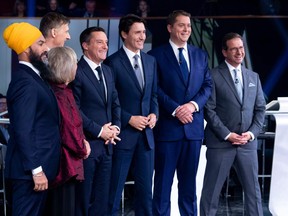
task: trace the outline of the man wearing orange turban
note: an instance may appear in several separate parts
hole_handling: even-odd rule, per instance
[[[18,54],[19,64],[17,68],[13,73],[7,94],[8,109],[10,120],[10,139],[7,146],[6,163],[6,177],[12,181],[12,209],[13,215],[22,215],[37,216],[42,214],[47,194],[48,182],[55,178],[58,168],[60,152],[59,115],[59,111],[55,97],[47,85],[39,75],[46,72],[47,52],[48,48],[45,43],[45,39],[39,30],[34,26],[25,22],[10,24],[3,32],[3,37],[9,48],[13,49]]]

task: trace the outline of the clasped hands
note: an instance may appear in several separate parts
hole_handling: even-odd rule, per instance
[[[228,142],[229,141],[234,145],[243,145],[247,144],[247,142],[251,139],[251,135],[247,132],[243,133],[240,135],[236,133],[232,132],[228,138]]]
[[[113,126],[111,122],[110,122],[106,124],[102,127],[103,129],[101,134],[101,138],[105,140],[105,144],[107,144],[111,143],[115,145],[116,145],[116,141],[120,141],[121,139],[117,136],[121,133],[120,132],[114,125]]]
[[[192,103],[188,102],[188,103],[182,105],[177,108],[175,112],[175,116],[179,119],[180,122],[184,124],[191,123],[193,120],[193,113],[194,113],[196,109],[194,105]]]
[[[152,113],[147,116],[148,117],[144,116],[131,116],[130,121],[129,119],[129,124],[133,127],[140,131],[144,130],[147,126],[152,129],[155,127],[157,119],[156,115],[153,113]]]

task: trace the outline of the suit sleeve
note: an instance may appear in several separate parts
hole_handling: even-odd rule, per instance
[[[156,116],[158,120],[159,113],[158,106],[158,102],[157,85],[157,67],[156,60],[154,60],[154,64],[153,69],[154,67],[153,74],[153,79],[151,95],[150,112],[150,113],[154,113]]]
[[[266,104],[259,76],[257,73],[257,91],[255,103],[254,108],[254,114],[252,123],[249,129],[247,130],[253,133],[255,137],[257,137],[261,131],[265,116],[265,106]]]
[[[216,88],[215,80],[212,86],[212,92],[205,106],[204,112],[205,120],[207,121],[207,125],[209,125],[209,127],[217,136],[220,140],[224,140],[224,139],[230,132],[230,131],[224,124],[217,114],[216,111],[216,103],[217,99]]]
[[[121,109],[117,90],[115,86],[115,81],[113,73],[112,73],[110,69],[112,80],[112,86],[111,84],[112,92],[112,124],[118,126],[120,129],[121,127]]]
[[[38,91],[30,80],[26,78],[27,79],[18,80],[16,85],[14,82],[13,92],[10,93],[13,106],[10,106],[9,109],[11,124],[13,124],[14,132],[15,132],[14,136],[17,150],[20,152],[21,159],[23,163],[24,170],[28,171],[36,168],[41,166],[40,161],[41,155],[39,155],[39,145],[37,145],[35,130],[34,128],[36,119],[36,114],[38,99]]]
[[[190,101],[194,101],[198,104],[199,108],[199,110],[203,109],[211,93],[212,89],[212,80],[210,75],[210,71],[208,65],[208,57],[206,53],[205,53],[203,61],[200,62],[203,62],[204,69],[203,72],[204,73],[203,76],[202,84],[200,88],[196,94],[190,100]]]

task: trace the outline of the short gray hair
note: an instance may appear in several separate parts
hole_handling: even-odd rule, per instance
[[[72,73],[74,68],[75,64],[77,64],[77,56],[73,49],[69,47],[65,46],[63,47],[56,47],[49,50],[48,55],[48,64],[50,71],[50,75],[48,78],[49,81],[58,84],[63,84],[67,82],[67,81],[70,82],[74,80],[74,73]]]

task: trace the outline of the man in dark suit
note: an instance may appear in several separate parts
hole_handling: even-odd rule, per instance
[[[108,47],[108,40],[103,28],[99,27],[91,27],[84,30],[80,36],[80,42],[84,54],[78,63],[76,77],[73,83],[73,90],[76,102],[79,107],[82,116],[84,132],[91,148],[91,154],[84,162],[84,176],[85,180],[77,186],[78,190],[76,198],[76,215],[90,215],[107,216],[110,181],[112,162],[112,146],[118,138],[120,131],[120,107],[117,93],[113,77],[110,68],[101,62],[106,58]]]
[[[37,216],[42,215],[43,208],[47,194],[48,182],[55,178],[58,169],[60,153],[59,112],[56,99],[54,95],[45,82],[41,79],[40,74],[44,73],[46,68],[43,62],[47,60],[47,52],[48,48],[45,43],[45,39],[37,28],[27,23],[15,23],[9,26],[4,30],[3,37],[8,46],[18,53],[19,63],[18,69],[12,73],[12,78],[7,95],[8,109],[10,120],[10,138],[8,145],[6,159],[6,177],[12,181],[12,195],[13,199],[12,206],[13,215],[33,215]]]
[[[221,189],[233,164],[244,191],[245,197],[245,207],[246,215],[255,216],[263,215],[261,200],[261,195],[258,180],[257,137],[263,125],[265,112],[265,102],[258,74],[247,69],[241,65],[245,55],[244,47],[242,38],[239,34],[233,33],[229,33],[223,37],[222,48],[222,52],[225,58],[224,62],[210,72],[214,82],[212,94],[207,103],[205,110],[205,117],[207,124],[205,131],[205,137],[207,148],[206,156],[207,162],[200,205],[200,210],[201,216],[211,216],[216,215]]]
[[[119,33],[124,43],[123,47],[111,56],[107,58],[107,63],[113,70],[115,77],[116,88],[118,92],[121,109],[121,121],[122,129],[120,137],[121,141],[114,147],[112,174],[110,196],[110,206],[112,215],[118,215],[120,203],[121,195],[130,166],[135,184],[135,215],[140,215],[147,216],[152,215],[152,180],[154,164],[154,138],[152,129],[155,125],[158,114],[157,89],[156,76],[156,62],[154,58],[141,51],[143,48],[146,36],[145,31],[145,20],[135,15],[130,14],[121,18],[119,24]]]
[[[170,39],[168,44],[152,50],[148,53],[156,57],[158,68],[158,87],[159,109],[160,116],[155,131],[155,138],[156,142],[155,151],[155,171],[154,184],[153,211],[154,215],[170,215],[170,200],[171,188],[175,171],[177,169],[178,185],[178,200],[179,210],[181,215],[197,215],[196,177],[202,140],[204,135],[204,127],[203,108],[210,95],[212,87],[212,83],[208,67],[208,59],[207,54],[202,50],[186,43],[191,34],[191,29],[190,14],[181,10],[173,11],[168,17],[167,22],[167,29],[170,34]]]

